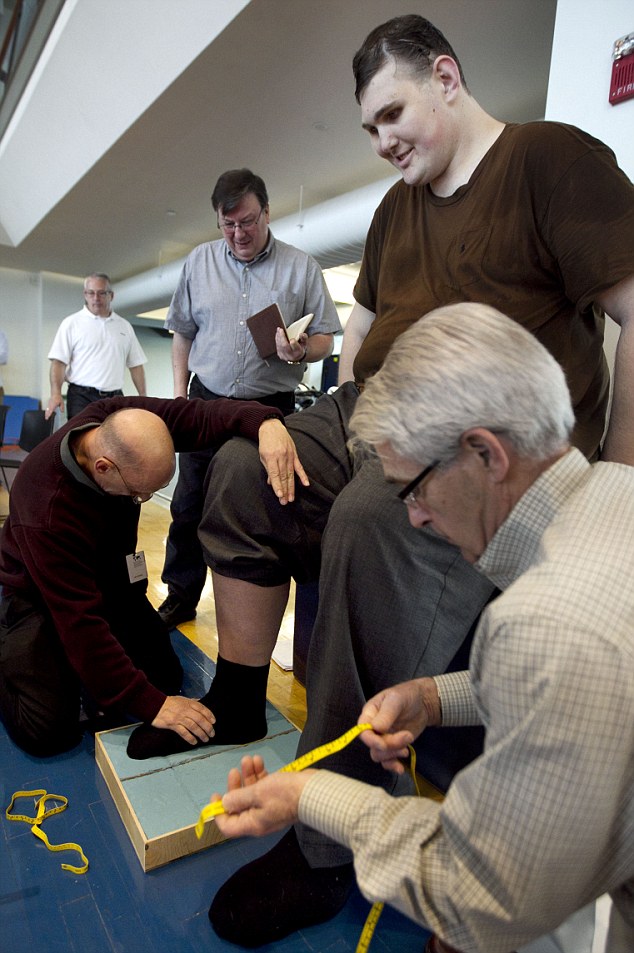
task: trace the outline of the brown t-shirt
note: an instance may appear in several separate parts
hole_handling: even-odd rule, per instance
[[[608,371],[602,349],[604,318],[593,306],[594,297],[634,273],[634,186],[616,164],[614,155],[604,144],[574,127],[552,122],[539,122],[507,126],[476,168],[469,182],[446,199],[434,195],[429,187],[409,187],[400,181],[390,190],[375,213],[366,242],[361,272],[354,291],[356,300],[376,316],[354,362],[355,379],[360,383],[379,369],[394,339],[417,319],[436,307],[466,300],[491,304],[533,332],[565,368],[577,417],[574,442],[588,456],[596,452],[603,432],[608,396]]]

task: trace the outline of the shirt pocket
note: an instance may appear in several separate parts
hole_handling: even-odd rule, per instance
[[[285,290],[281,291],[275,290],[271,290],[271,304],[277,303],[284,319],[286,326],[288,326],[303,315],[303,305],[304,301],[303,297],[296,293]]]
[[[481,280],[484,260],[489,244],[491,233],[491,226],[479,226],[471,229],[467,228],[456,235],[449,247],[447,254],[448,273],[451,277],[451,284],[458,290]]]

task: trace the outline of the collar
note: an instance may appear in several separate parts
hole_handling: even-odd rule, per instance
[[[250,266],[268,257],[272,250],[275,240],[269,228],[268,235],[268,240],[265,247],[255,258],[248,261],[244,261],[238,258],[232,251],[227,242],[223,239],[225,246],[226,253],[237,263],[244,266]]]
[[[84,303],[82,310],[85,315],[96,320],[103,321],[107,321],[112,319],[114,313],[112,308],[110,314],[106,317],[102,317],[98,315],[94,315],[87,307]]]
[[[99,425],[96,423],[88,423],[68,431],[61,440],[60,447],[60,451],[62,462],[65,467],[69,472],[73,479],[88,487],[92,490],[103,496],[107,495],[84,471],[78,463],[71,449],[70,442],[72,435],[91,429]]]
[[[586,477],[591,466],[581,452],[572,447],[567,453],[541,474],[516,504],[494,535],[475,566],[500,589],[504,590],[535,563],[544,533],[564,503]]]

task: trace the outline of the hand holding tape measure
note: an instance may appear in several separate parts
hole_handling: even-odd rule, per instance
[[[198,838],[202,838],[205,821],[213,818],[220,820],[219,827],[227,836],[249,835],[257,836],[283,828],[295,820],[300,795],[312,772],[301,774],[318,761],[341,750],[366,730],[373,731],[372,724],[363,723],[352,728],[337,739],[321,746],[300,757],[271,775],[267,775],[262,758],[258,756],[242,758],[241,772],[233,768],[229,776],[229,795],[236,795],[229,799],[229,809],[236,812],[233,816],[225,811],[225,806],[219,795],[202,809],[195,830]],[[358,943],[356,953],[365,953],[368,949],[383,907],[383,903],[374,903],[367,918]],[[288,780],[283,784],[278,784],[283,774],[297,775],[296,796],[289,798]],[[410,770],[416,786],[414,749],[408,745],[410,756]],[[266,779],[270,783],[254,791],[253,786]]]

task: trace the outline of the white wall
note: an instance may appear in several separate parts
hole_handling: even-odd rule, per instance
[[[38,391],[33,394],[41,398],[43,407],[47,403],[50,393],[48,353],[56,332],[63,318],[81,308],[84,302],[83,295],[83,278],[49,273],[42,273],[40,277],[41,285],[41,306],[39,316],[39,338]]]
[[[614,41],[626,34],[634,32],[634,3],[630,0],[558,0],[552,58],[546,109],[546,118],[570,123],[580,127],[608,144],[615,153],[622,169],[634,181],[634,98],[612,107],[608,100],[612,68],[611,55]],[[607,320],[605,350],[612,367],[619,330],[613,321]]]
[[[40,325],[41,303],[41,275],[6,269],[0,269],[0,327],[5,333],[8,339],[9,353],[8,363],[1,370],[5,392],[38,397],[41,397],[40,378]]]
[[[82,279],[45,273],[36,273],[0,268],[0,326],[6,333],[9,343],[9,362],[2,370],[5,392],[36,397],[45,402],[49,394],[47,354],[57,327],[64,316],[80,307],[82,303]]]
[[[173,379],[171,357],[172,339],[159,334],[153,329],[135,326],[135,331],[139,341],[148,359],[145,367],[147,390],[149,396],[171,398],[173,397]],[[125,394],[136,394],[128,374],[124,390]]]

